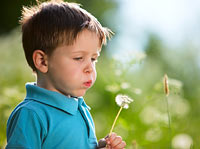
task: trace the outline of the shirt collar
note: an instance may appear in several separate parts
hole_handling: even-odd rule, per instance
[[[90,110],[92,109],[85,103],[85,102],[83,98],[78,98],[78,103],[79,107],[80,105]]]
[[[29,100],[31,99],[48,105],[49,105],[57,108],[67,112],[73,115],[75,115],[76,114],[78,109],[78,105],[80,105],[80,104],[86,108],[90,109],[91,108],[87,106],[83,98],[83,97],[69,97],[54,91],[51,91],[37,86],[36,83],[32,82],[33,83],[26,83],[26,92],[27,90],[26,99]]]

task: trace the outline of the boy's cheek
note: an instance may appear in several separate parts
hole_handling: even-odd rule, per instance
[[[93,74],[93,85],[95,83],[97,76],[97,74],[96,69]]]

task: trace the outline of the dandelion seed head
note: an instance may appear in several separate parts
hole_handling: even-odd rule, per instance
[[[156,142],[160,140],[162,136],[162,132],[160,128],[151,128],[148,130],[147,131],[145,135],[145,139],[152,142]]]
[[[132,91],[133,92],[136,94],[138,94],[138,95],[142,93],[142,90],[138,88],[133,88]]]
[[[106,90],[110,92],[115,93],[119,91],[120,90],[120,86],[116,85],[108,85],[105,87],[105,91]]]
[[[130,84],[126,82],[122,82],[124,83],[121,83],[121,87],[122,89],[126,89],[130,88]]]
[[[126,109],[130,108],[129,107],[129,104],[134,101],[134,100],[129,97],[125,95],[120,94],[116,96],[115,100],[118,106],[122,107]]]
[[[191,147],[193,143],[192,137],[187,134],[179,134],[175,136],[172,141],[172,147],[175,148],[183,149],[187,149],[191,148]]]

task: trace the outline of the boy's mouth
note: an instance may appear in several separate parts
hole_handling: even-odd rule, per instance
[[[90,80],[89,81],[82,83],[85,85],[83,86],[90,87],[92,84],[92,80]]]

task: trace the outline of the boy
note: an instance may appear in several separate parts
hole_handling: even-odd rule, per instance
[[[23,8],[21,23],[22,25],[22,38],[23,46],[27,62],[36,74],[37,79],[36,83],[26,83],[27,94],[25,100],[16,107],[9,118],[7,126],[7,144],[6,148],[32,148],[37,149],[41,148],[46,149],[56,148],[60,149],[64,148],[75,149],[92,149],[97,148],[98,144],[96,138],[94,124],[91,116],[89,112],[89,108],[84,101],[82,97],[89,88],[94,84],[96,77],[95,63],[99,55],[102,44],[106,44],[106,38],[110,37],[111,31],[101,26],[94,16],[82,9],[77,4],[58,1],[48,1],[29,8]],[[107,148],[125,148],[125,143],[120,137],[113,133],[106,140]]]

